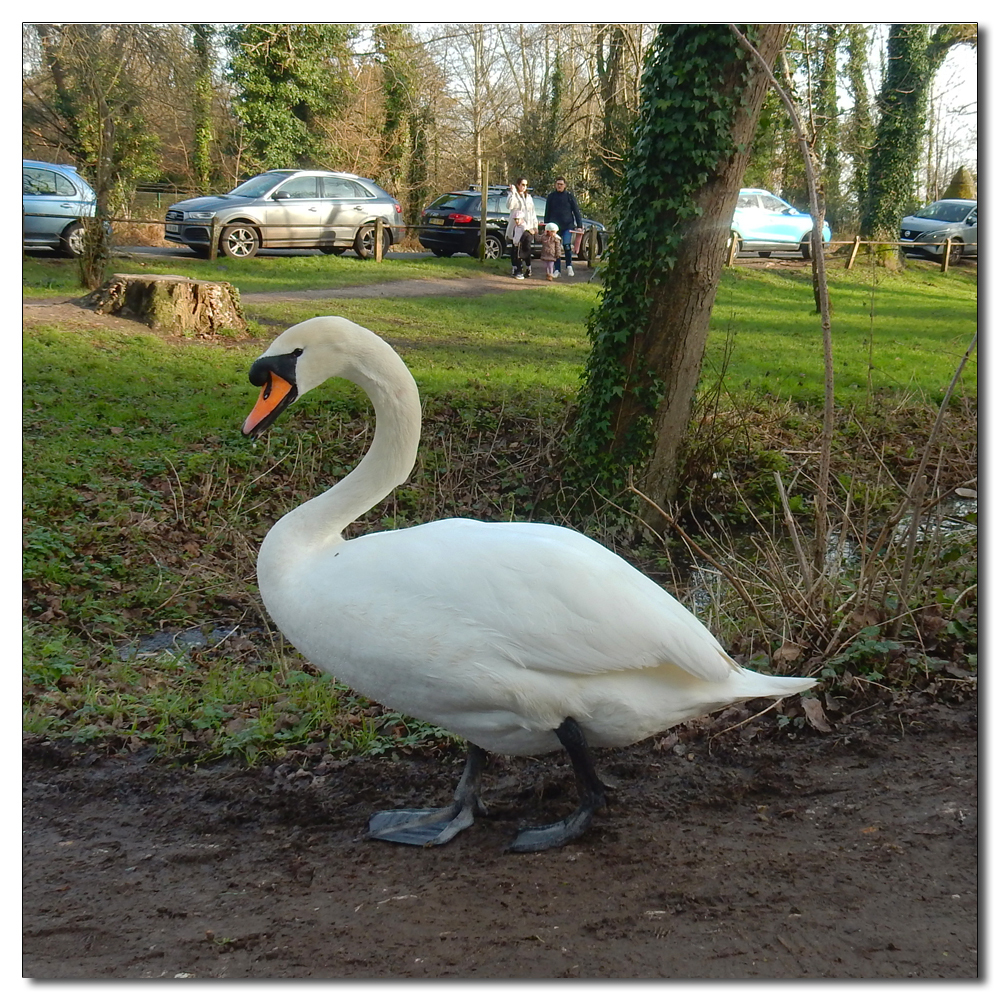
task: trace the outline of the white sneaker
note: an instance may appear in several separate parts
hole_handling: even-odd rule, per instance
[[[574,276],[574,270],[572,266],[568,266],[567,268],[567,272],[568,276]]]
[[[524,275],[520,273],[518,273],[514,275],[515,279],[520,280],[524,280]]]
[[[557,270],[553,272],[553,277],[555,278],[559,278],[561,273],[561,272]]]

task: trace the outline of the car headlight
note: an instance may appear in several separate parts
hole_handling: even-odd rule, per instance
[[[198,211],[194,212],[185,212],[185,220],[200,221],[209,221],[214,218],[215,213],[210,211]]]

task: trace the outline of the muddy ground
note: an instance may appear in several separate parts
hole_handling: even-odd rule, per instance
[[[881,716],[868,712],[826,734],[751,726],[710,740],[691,731],[598,755],[601,769],[619,785],[606,812],[584,838],[564,848],[530,856],[504,852],[518,827],[548,821],[567,811],[574,795],[571,769],[562,757],[493,760],[484,788],[491,813],[444,848],[412,848],[364,839],[366,816],[375,809],[447,801],[462,766],[458,757],[336,760],[318,746],[262,767],[172,765],[137,756],[86,756],[46,742],[27,745],[24,776],[24,976],[39,978],[308,978],[313,977],[614,978],[881,977],[968,978],[977,976],[977,715],[972,703]]]

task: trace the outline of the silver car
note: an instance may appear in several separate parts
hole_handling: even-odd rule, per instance
[[[952,238],[950,262],[958,262],[963,256],[978,255],[978,201],[966,199],[944,199],[932,203],[913,215],[902,219],[900,233],[901,242],[906,243],[924,244],[909,248],[912,252],[939,258],[944,254],[947,238]]]
[[[32,160],[22,160],[22,241],[24,247],[56,249],[71,257],[80,257],[84,248],[84,225],[81,219],[95,216],[96,196],[93,190],[72,166]]]
[[[406,232],[400,203],[372,181],[352,174],[317,170],[271,170],[243,182],[227,194],[188,199],[171,206],[166,213],[165,237],[168,241],[185,244],[199,254],[207,257],[213,230],[218,240],[218,250],[227,257],[242,259],[254,257],[261,248],[317,248],[325,253],[340,254],[352,248],[359,257],[368,258],[375,254],[375,220],[383,221],[383,253]]]

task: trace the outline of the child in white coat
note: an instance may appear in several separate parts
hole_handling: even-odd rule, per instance
[[[560,253],[562,248],[558,224],[551,222],[545,226],[541,242],[541,260],[545,263],[546,273],[546,280],[550,281],[554,280],[554,270],[555,264],[560,258]]]

